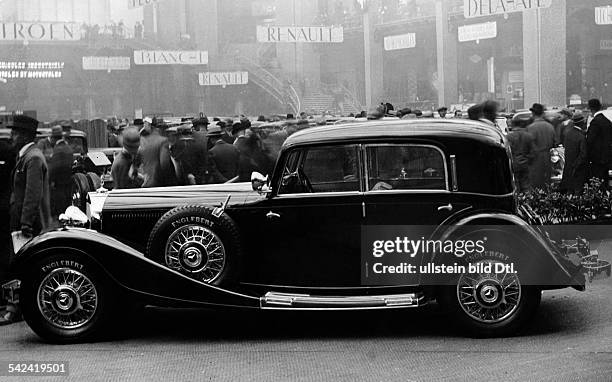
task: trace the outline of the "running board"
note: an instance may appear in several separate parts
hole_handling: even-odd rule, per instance
[[[376,296],[315,296],[304,294],[296,294],[269,292],[260,299],[261,308],[266,309],[279,309],[326,310],[324,309],[335,310],[397,308],[416,307],[424,305],[425,300],[423,294],[374,295]]]

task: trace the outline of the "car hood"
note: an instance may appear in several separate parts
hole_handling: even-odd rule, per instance
[[[191,204],[214,206],[218,206],[226,200],[229,195],[231,195],[228,207],[240,206],[248,202],[259,200],[265,198],[257,192],[253,191],[251,183],[235,183],[231,184],[206,185],[174,187],[116,190],[109,193],[104,203],[104,211],[112,210],[159,209],[167,209],[182,205]]]

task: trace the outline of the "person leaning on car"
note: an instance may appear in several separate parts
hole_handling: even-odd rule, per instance
[[[593,116],[587,131],[587,146],[589,170],[589,178],[597,178],[602,180],[602,188],[608,189],[608,174],[610,158],[610,148],[612,144],[612,123],[603,112],[603,108],[601,102],[597,99],[593,99],[588,102],[588,106]]]
[[[18,153],[17,163],[12,173],[12,191],[10,199],[10,232],[20,232],[24,238],[31,238],[50,228],[51,222],[49,185],[47,164],[43,153],[35,144],[38,121],[28,116],[16,116],[10,125],[13,147]],[[10,324],[21,319],[17,307],[8,305],[6,312],[0,315],[0,325]]]

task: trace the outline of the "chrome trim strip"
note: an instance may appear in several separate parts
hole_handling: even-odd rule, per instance
[[[424,301],[424,295],[415,293],[392,295],[356,296],[315,296],[304,294],[299,294],[268,292],[266,295],[260,298],[261,309],[300,309],[304,310],[345,309],[364,309],[387,308],[412,307],[419,307]]]

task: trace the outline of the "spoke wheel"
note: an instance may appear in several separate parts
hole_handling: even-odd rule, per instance
[[[89,323],[94,316],[98,308],[98,294],[96,288],[89,278],[83,274],[75,270],[67,268],[59,268],[48,274],[42,281],[39,286],[37,295],[38,304],[38,308],[43,317],[52,325],[60,329],[77,329]]]
[[[517,275],[513,273],[468,273],[461,276],[457,284],[457,298],[460,306],[466,314],[476,321],[488,324],[495,324],[503,321],[515,313],[519,306],[522,296],[522,291],[520,281]],[[489,264],[494,268],[497,261],[482,261],[477,264]]]
[[[165,262],[168,267],[203,282],[210,283],[214,282],[222,273],[225,267],[226,259],[226,255],[225,248],[220,238],[213,232],[207,228],[197,225],[187,225],[175,230],[170,236],[167,242],[165,252]]]

